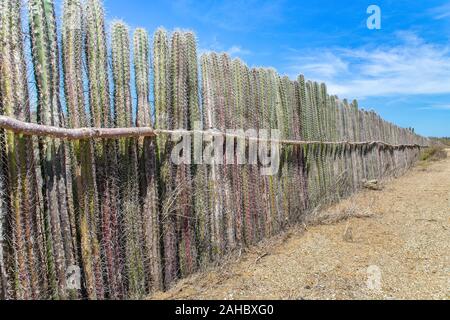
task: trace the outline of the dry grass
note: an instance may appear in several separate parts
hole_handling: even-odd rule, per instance
[[[355,218],[356,219],[374,218],[375,214],[371,211],[370,207],[362,208],[354,203],[350,203],[347,207],[336,208],[332,211],[319,212],[315,214],[309,216],[306,220],[306,226],[329,225],[335,224]]]

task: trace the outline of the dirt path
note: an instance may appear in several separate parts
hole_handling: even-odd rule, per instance
[[[372,218],[358,219],[354,218],[332,225],[321,225],[304,228],[298,227],[284,235],[243,253],[238,260],[230,261],[212,271],[185,279],[169,292],[153,297],[159,299],[450,299],[450,159],[439,162],[417,166],[404,176],[386,183],[383,191],[365,191],[327,210],[327,212],[370,212],[374,214]]]

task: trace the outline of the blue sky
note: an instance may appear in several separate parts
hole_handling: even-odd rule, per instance
[[[362,107],[375,110],[386,119],[405,127],[414,127],[418,133],[429,136],[450,136],[450,1],[425,0],[341,1],[324,0],[318,1],[274,0],[270,1],[240,0],[205,1],[191,0],[151,1],[145,0],[104,0],[108,22],[120,18],[133,27],[144,27],[152,34],[160,25],[170,30],[177,28],[194,30],[198,36],[200,52],[215,51],[225,51],[236,57],[240,57],[251,66],[270,66],[293,78],[302,72],[309,79],[327,82],[330,93],[349,99],[358,98]],[[382,9],[382,30],[370,30],[366,27],[367,7],[373,3]]]

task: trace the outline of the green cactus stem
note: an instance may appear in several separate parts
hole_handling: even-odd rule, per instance
[[[150,292],[163,289],[162,265],[160,239],[160,220],[158,202],[156,155],[155,141],[149,138],[139,139],[138,149],[140,180],[140,186],[142,202],[142,208],[144,224],[144,230],[146,250],[145,254],[148,288]],[[149,82],[150,62],[149,41],[147,32],[143,29],[136,29],[134,36],[134,62],[136,89],[138,102],[137,109],[137,127],[152,127],[152,122],[150,108],[150,86]]]
[[[96,178],[97,188],[99,196],[100,224],[102,259],[106,266],[106,283],[108,295],[111,299],[119,299],[124,297],[124,270],[122,261],[124,260],[121,241],[122,232],[119,211],[118,183],[117,179],[118,173],[118,166],[115,141],[108,140],[94,142]],[[109,81],[108,53],[104,17],[104,11],[100,0],[87,0],[85,11],[85,46],[87,65],[87,76],[89,84],[89,103],[92,126],[106,128],[112,127]],[[96,279],[101,273],[96,262],[95,269]],[[96,287],[101,288],[101,283]]]
[[[74,193],[77,197],[77,231],[80,235],[81,243],[81,255],[86,284],[85,288],[89,299],[103,298],[103,282],[101,272],[99,272],[101,259],[100,254],[100,246],[98,238],[99,230],[99,208],[97,204],[98,195],[96,181],[95,159],[92,141],[73,141],[72,146],[73,160],[73,173],[75,178]],[[86,114],[83,89],[83,17],[81,0],[65,0],[63,8],[63,21],[62,46],[65,96],[68,113],[68,123],[71,128],[89,127]]]
[[[167,288],[171,286],[178,277],[177,244],[176,224],[174,217],[174,198],[177,192],[173,188],[173,175],[174,169],[170,158],[171,144],[170,137],[158,136],[156,142],[157,146],[157,156],[160,202],[160,209],[162,221],[162,233],[164,258],[164,286]],[[155,117],[155,129],[174,129],[174,124],[172,115],[172,107],[171,84],[172,80],[170,50],[167,32],[161,28],[156,31],[154,38],[154,43],[153,47],[154,51],[153,59],[154,81]]]
[[[72,203],[71,192],[67,192],[71,177],[67,163],[66,147],[63,142],[48,138],[41,138],[39,142],[41,163],[41,170],[43,177],[44,211],[48,268],[50,283],[50,289],[54,298],[66,298],[68,293],[66,289],[66,268],[75,264],[75,256],[71,233],[70,220],[70,212]],[[29,13],[31,44],[38,98],[38,123],[64,127],[64,121],[59,98],[59,62],[56,23],[53,0],[29,0]]]
[[[145,288],[146,284],[144,268],[143,235],[143,224],[142,217],[139,206],[139,193],[137,153],[137,149],[136,140],[129,138],[124,138],[118,140],[119,185],[121,204],[121,211],[123,214],[125,242],[125,262],[128,290],[128,296],[131,298],[142,298],[145,294]],[[128,26],[121,22],[114,22],[112,25],[112,64],[114,84],[114,105],[115,125],[118,127],[128,127],[132,126],[132,112],[130,80],[130,43]]]

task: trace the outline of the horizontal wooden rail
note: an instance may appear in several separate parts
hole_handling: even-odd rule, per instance
[[[69,140],[104,139],[132,138],[145,137],[156,137],[159,135],[166,134],[190,135],[195,133],[202,134],[207,134],[213,136],[221,136],[252,141],[290,145],[328,145],[333,146],[337,145],[352,146],[376,146],[393,149],[416,148],[424,148],[429,147],[416,144],[405,144],[395,145],[380,141],[353,142],[343,141],[334,142],[326,141],[313,141],[265,139],[256,137],[242,136],[234,134],[225,133],[215,130],[204,131],[202,130],[157,130],[149,127],[119,128],[86,128],[70,129],[36,124],[20,121],[10,117],[0,116],[0,128],[19,134],[30,136],[35,136],[64,139]]]
[[[0,116],[0,128],[6,129],[15,133],[31,136],[37,136],[63,139],[70,140],[102,139],[113,139],[129,137],[152,137],[156,136],[155,130],[151,128],[89,128],[69,129],[51,126],[41,125],[24,122],[5,116]]]

